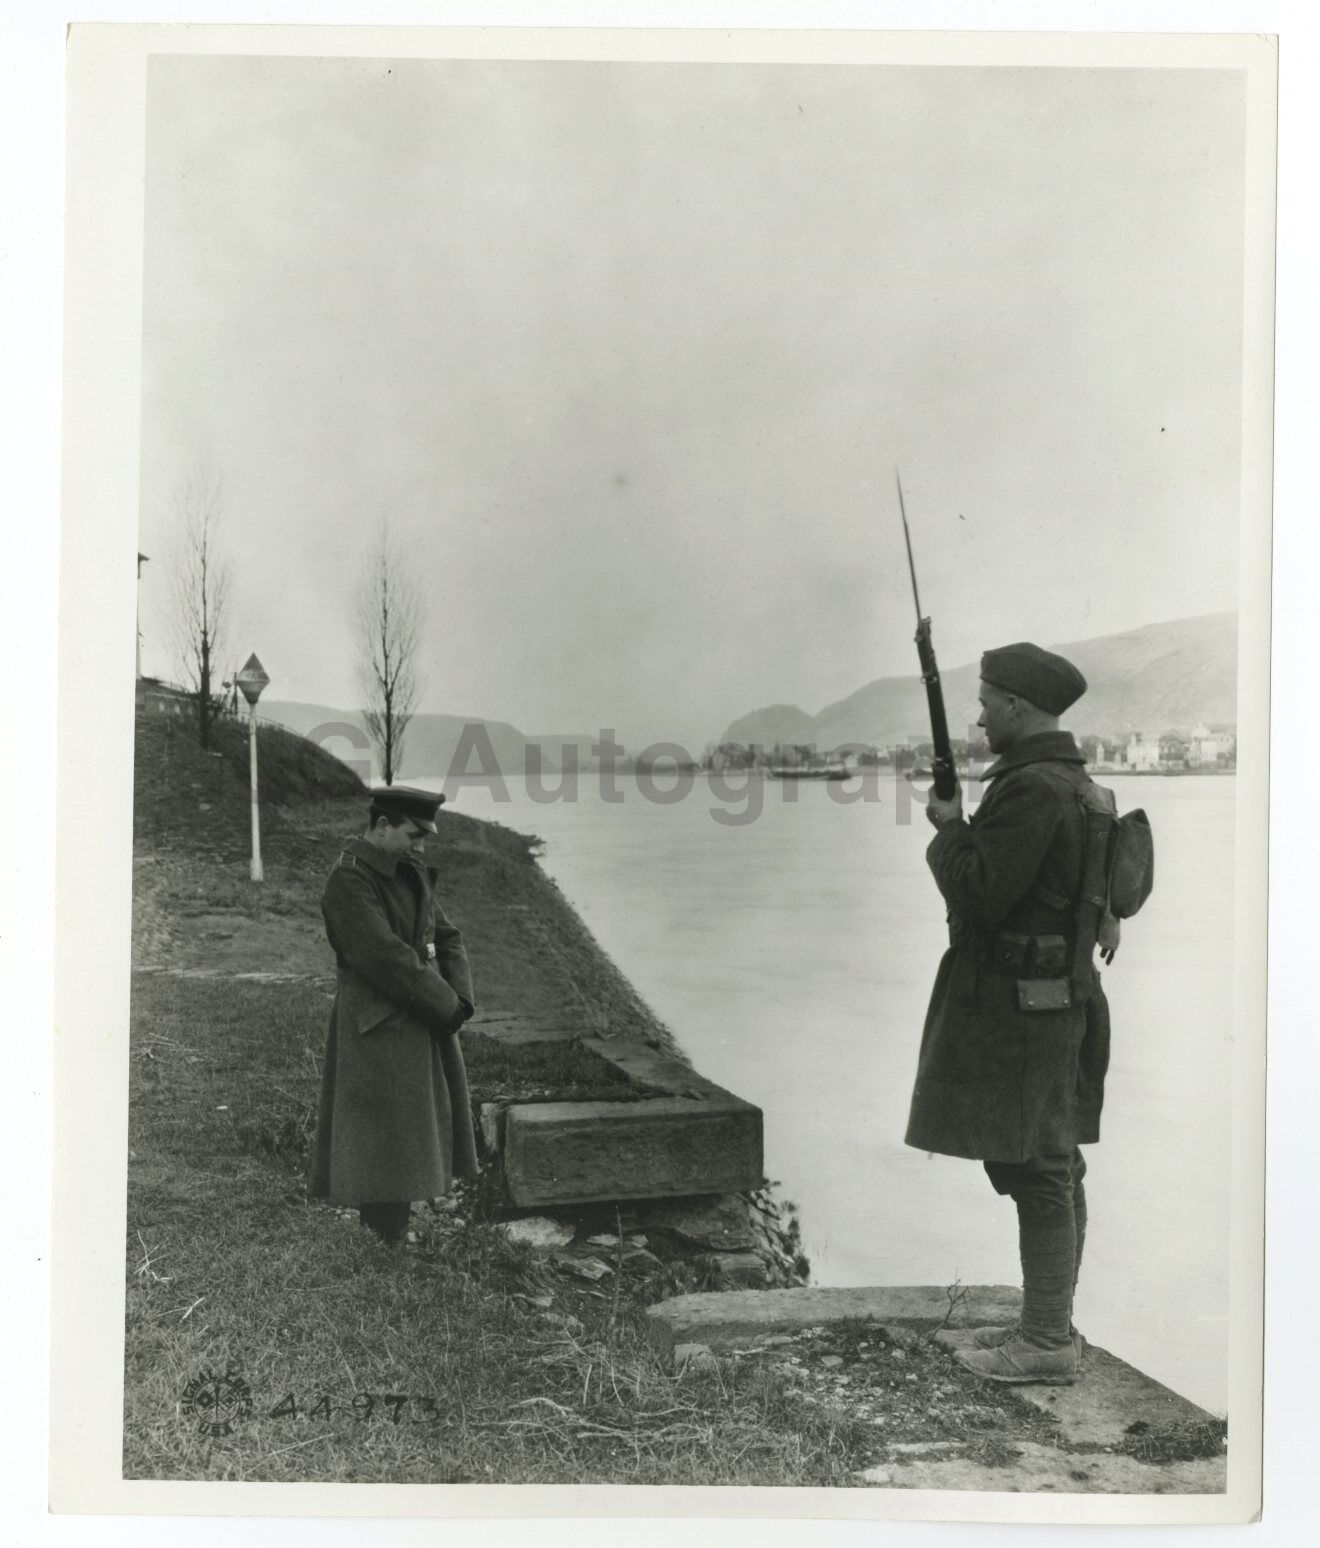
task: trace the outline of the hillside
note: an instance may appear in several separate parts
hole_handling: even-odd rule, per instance
[[[754,742],[764,746],[771,746],[775,744],[808,743],[816,738],[814,718],[796,706],[786,705],[774,705],[737,720],[730,725],[720,740],[746,746]]]
[[[1221,613],[1151,625],[1125,633],[1051,646],[1074,662],[1088,679],[1088,693],[1064,719],[1065,725],[1079,734],[1116,735],[1135,730],[1156,734],[1175,729],[1189,730],[1198,723],[1233,723],[1236,719],[1237,614]],[[767,746],[790,740],[828,749],[850,742],[889,747],[927,727],[925,695],[914,661],[911,673],[880,678],[811,716],[792,706],[774,705],[734,721],[718,740]],[[975,720],[980,667],[973,662],[941,673],[952,736],[963,736]]]
[[[562,767],[565,747],[576,747],[580,770],[594,769],[591,745],[597,738],[590,734],[554,733],[527,736],[509,723],[446,714],[418,713],[407,727],[398,778],[443,777],[455,767],[455,758],[467,727],[481,727],[487,739],[486,745],[469,730],[466,738],[472,750],[463,761],[462,770],[469,773],[490,772],[488,746],[501,773],[522,775],[528,768],[528,749],[540,749],[542,770],[552,774]],[[361,712],[322,705],[275,700],[262,702],[261,715],[305,737],[314,736],[319,740],[337,737],[329,744],[333,752],[366,776],[370,744]],[[357,731],[362,751],[356,751],[346,728]]]
[[[242,861],[250,854],[250,816],[248,731],[243,723],[226,719],[214,724],[212,752],[201,751],[192,722],[155,714],[139,714],[136,721],[134,776],[134,840],[137,850],[186,848],[201,849],[218,858]],[[351,769],[314,744],[277,726],[259,725],[258,756],[263,831],[267,836],[297,830],[298,823],[285,815],[288,808],[364,796],[364,784]]]
[[[261,839],[266,881],[258,887],[249,882],[250,820],[246,727],[235,721],[219,723],[211,752],[202,751],[191,723],[146,713],[135,722],[134,909],[135,963],[233,971],[255,965],[309,975],[333,971],[318,907],[319,890],[347,835],[363,831],[368,795],[361,781],[331,754],[279,727],[261,726],[259,748]],[[445,902],[479,964],[483,1012],[549,1020],[580,1015],[587,1027],[601,1025],[680,1055],[667,1031],[647,1009],[534,859],[539,840],[445,807],[439,818],[439,833],[427,841],[427,859],[443,870]]]

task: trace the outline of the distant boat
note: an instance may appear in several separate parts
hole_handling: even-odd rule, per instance
[[[808,768],[797,768],[791,767],[775,768],[771,767],[766,770],[771,778],[799,780],[805,779],[818,780],[841,781],[853,777],[853,771],[840,767]]]

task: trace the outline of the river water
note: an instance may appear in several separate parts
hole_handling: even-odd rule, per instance
[[[521,778],[450,790],[456,808],[545,838],[544,864],[599,940],[704,1074],[763,1109],[767,1174],[798,1207],[816,1285],[1019,1283],[1013,1205],[991,1191],[979,1164],[911,1151],[902,1142],[925,1004],[944,940],[943,906],[923,861],[929,828],[893,778],[831,787],[697,776],[681,799],[649,800],[630,777],[606,792],[596,776],[581,775],[574,798],[547,802]],[[1075,1317],[1084,1333],[1205,1407],[1223,1413],[1227,1402],[1230,1086],[1234,779],[1219,777],[1115,779],[1120,807],[1145,806],[1157,835],[1157,887],[1105,977],[1115,1030],[1101,1145],[1087,1148],[1090,1231]],[[835,798],[865,790],[877,799],[847,803]],[[675,776],[657,775],[652,791],[672,788]]]

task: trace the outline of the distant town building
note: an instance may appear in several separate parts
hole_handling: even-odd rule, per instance
[[[1159,768],[1160,762],[1160,744],[1158,738],[1147,738],[1144,733],[1135,732],[1130,735],[1124,755],[1123,764],[1127,769],[1137,771],[1151,771]]]
[[[1121,740],[1107,739],[1091,734],[1078,737],[1079,747],[1089,766],[1096,771],[1113,771],[1125,767],[1124,745]]]
[[[735,743],[722,743],[712,748],[707,756],[707,767],[716,772],[723,772],[727,770],[740,770],[752,767],[754,762],[754,754],[747,746]]]
[[[893,762],[890,751],[871,745],[865,745],[857,752],[857,765],[862,768],[887,766]]]
[[[1213,767],[1235,759],[1236,745],[1235,727],[1200,725],[1193,729],[1189,743],[1189,763],[1195,767]]]
[[[180,716],[186,715],[195,709],[196,701],[195,696],[175,685],[153,678],[139,676],[135,692],[136,709],[141,712]]]
[[[1159,739],[1161,767],[1167,770],[1186,770],[1189,766],[1189,743],[1187,737],[1177,731],[1164,733]]]

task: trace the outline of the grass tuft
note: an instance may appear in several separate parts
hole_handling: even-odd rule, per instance
[[[1140,1422],[1132,1425],[1115,1450],[1145,1462],[1162,1464],[1223,1456],[1227,1440],[1227,1420],[1222,1418],[1211,1418],[1153,1426]]]

